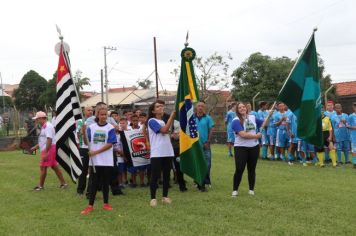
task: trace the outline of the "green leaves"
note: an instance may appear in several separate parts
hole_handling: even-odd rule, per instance
[[[252,97],[258,92],[260,92],[259,99],[263,100],[272,101],[277,96],[280,89],[288,75],[294,63],[294,61],[287,57],[273,58],[258,52],[251,55],[232,73],[234,87],[233,91],[235,98],[240,101],[251,101]]]
[[[44,105],[39,98],[40,98],[42,93],[46,90],[47,85],[47,81],[41,76],[36,72],[32,70],[31,70],[25,74],[22,79],[19,85],[18,89],[16,89],[14,93],[15,100],[15,104],[19,110],[26,110],[30,108],[35,108],[38,110],[43,109]]]

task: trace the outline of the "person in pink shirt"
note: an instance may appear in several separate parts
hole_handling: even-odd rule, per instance
[[[41,130],[38,139],[38,144],[31,148],[32,152],[39,148],[41,156],[40,167],[40,180],[39,184],[32,190],[36,191],[40,191],[44,189],[44,185],[47,173],[47,168],[50,167],[54,170],[60,182],[60,188],[66,188],[67,184],[64,179],[61,171],[58,166],[58,162],[56,160],[56,149],[55,130],[53,126],[50,122],[47,122],[47,116],[45,112],[39,111],[33,119],[41,126]]]

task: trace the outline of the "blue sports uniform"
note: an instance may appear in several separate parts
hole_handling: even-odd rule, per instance
[[[337,152],[338,162],[341,162],[341,153],[343,150],[345,158],[345,161],[348,162],[348,153],[350,149],[350,139],[349,132],[346,126],[347,124],[343,123],[342,120],[344,120],[348,121],[348,117],[347,114],[343,113],[340,115],[335,114],[331,117],[331,121],[334,131],[334,133],[336,141],[336,148]]]
[[[356,130],[354,129],[349,129],[351,144],[351,148],[353,153],[356,153]],[[351,115],[350,113],[348,120],[349,126],[351,126],[355,127],[356,125],[356,113],[352,113]]]
[[[285,148],[288,144],[289,140],[289,136],[287,132],[287,126],[290,121],[288,115],[290,114],[287,112],[282,113],[278,112],[274,115],[274,119],[276,127],[276,146],[278,147]],[[286,117],[286,120],[281,123],[281,124],[277,126],[276,123],[280,121],[283,117]]]
[[[291,134],[294,136],[290,138],[290,143],[294,143],[296,144],[300,140],[297,136],[297,117],[293,114],[295,113],[291,113],[289,116],[290,124],[290,128]]]
[[[226,114],[225,120],[227,128],[227,142],[232,143],[234,143],[235,139],[234,131],[232,130],[231,126],[232,120],[236,117],[236,113],[232,111],[228,111]]]
[[[262,129],[261,132],[262,135],[260,143],[263,145],[268,145],[269,143],[268,137],[267,134],[266,129]],[[266,111],[259,110],[257,113],[257,114],[256,118],[260,120],[261,120],[265,121],[268,116],[269,112],[265,110]]]
[[[324,111],[324,115],[330,118],[334,115],[336,115],[336,111],[328,112],[330,111]]]
[[[277,114],[277,111],[274,111],[273,115],[270,118],[267,129],[267,133],[268,141],[269,145],[275,145],[276,141],[276,133],[275,118],[275,114]]]

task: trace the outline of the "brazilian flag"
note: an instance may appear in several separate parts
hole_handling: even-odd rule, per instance
[[[180,165],[181,171],[194,179],[198,183],[202,186],[207,173],[207,164],[204,157],[202,148],[199,142],[198,129],[194,115],[193,103],[198,101],[199,97],[196,85],[195,76],[192,62],[196,55],[194,49],[186,47],[188,48],[183,49],[181,53],[181,69],[177,94],[176,103],[176,118],[180,123],[180,131],[179,135],[180,145]]]
[[[298,59],[287,79],[278,96],[278,100],[284,102],[293,112],[297,117],[298,121],[297,132],[297,136],[314,145],[322,147],[323,143],[322,136],[321,100],[320,78],[318,65],[318,61],[314,36],[314,31],[307,45]]]

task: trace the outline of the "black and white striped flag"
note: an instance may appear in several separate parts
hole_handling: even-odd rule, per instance
[[[63,50],[63,42],[60,47],[59,62],[57,71],[56,92],[57,90],[56,110],[57,114],[56,121],[56,142],[57,154],[56,159],[59,163],[71,177],[74,182],[75,182],[82,172],[82,168],[83,168],[75,135],[76,127],[76,121],[81,118],[80,104],[76,93],[75,86],[70,71],[69,59],[67,52]]]

